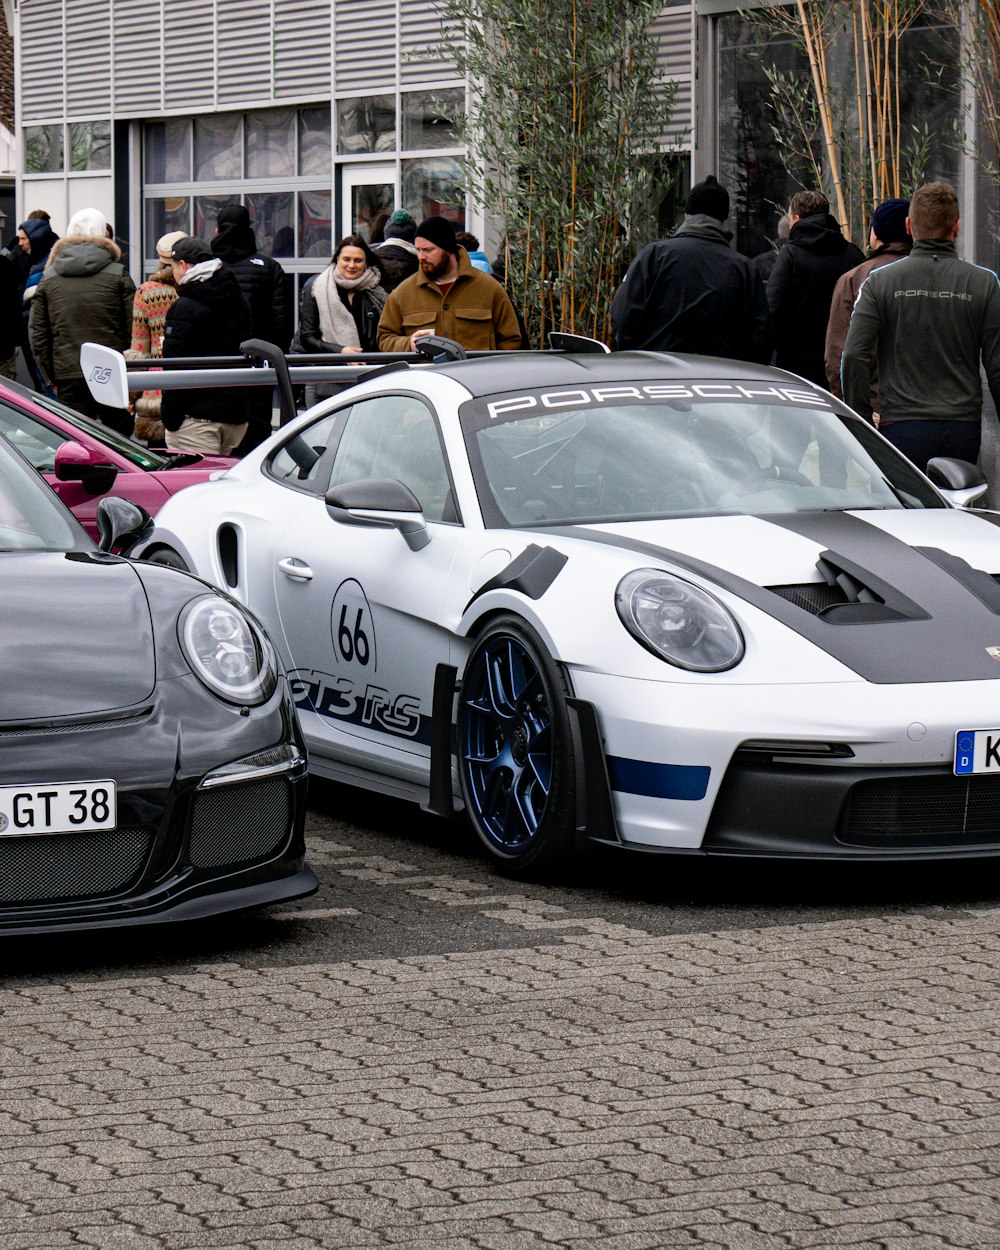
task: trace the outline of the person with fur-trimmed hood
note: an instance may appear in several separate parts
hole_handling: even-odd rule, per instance
[[[127,410],[112,409],[98,403],[90,394],[79,362],[82,343],[95,342],[122,352],[130,345],[135,284],[121,262],[119,247],[106,237],[106,218],[97,208],[86,208],[73,215],[65,233],[53,246],[32,304],[29,322],[29,343],[41,372],[51,383],[60,401],[129,436],[134,424]]]

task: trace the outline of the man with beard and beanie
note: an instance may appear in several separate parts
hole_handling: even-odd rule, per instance
[[[909,255],[913,242],[907,227],[909,200],[894,198],[883,201],[876,207],[872,219],[869,238],[870,254],[869,258],[840,277],[834,289],[826,335],[825,359],[827,382],[830,392],[842,399],[840,376],[841,361],[852,312],[861,286],[872,271]],[[873,381],[872,403],[874,411],[878,411],[877,390]]]
[[[274,344],[286,352],[292,339],[293,317],[288,278],[280,264],[272,258],[260,255],[247,208],[236,202],[223,206],[218,215],[216,233],[211,242],[211,251],[233,275],[247,300],[250,312],[251,329],[248,335]],[[265,389],[256,389],[249,400],[249,430],[238,451],[241,455],[259,445],[272,431],[272,394]]]
[[[119,247],[106,237],[106,219],[97,208],[86,208],[74,214],[67,227],[67,233],[53,245],[43,275],[32,301],[29,322],[29,343],[39,368],[53,387],[60,401],[129,437],[133,430],[133,419],[126,409],[114,409],[98,403],[91,395],[80,365],[80,349],[84,342],[94,342],[124,352],[130,345],[135,284],[121,263]]]
[[[383,227],[384,241],[373,248],[383,274],[382,287],[386,292],[390,292],[403,281],[418,270],[419,266],[415,244],[416,222],[406,210],[398,209],[393,212]]]
[[[614,298],[611,313],[615,344],[617,348],[693,353],[767,363],[772,353],[770,319],[763,283],[752,262],[731,248],[732,233],[723,227],[729,213],[729,194],[712,175],[692,188],[685,204],[685,218],[672,237],[655,241],[640,252],[630,266]]]
[[[202,240],[184,236],[171,246],[171,266],[178,296],[167,312],[162,347],[162,357],[239,355],[239,344],[251,336],[249,307],[234,275],[212,253]],[[246,434],[248,419],[247,388],[233,387],[165,391],[162,395],[161,416],[166,432],[166,446],[172,450],[231,455]]]
[[[826,388],[827,382],[824,358],[826,334],[834,288],[838,279],[866,259],[860,249],[844,237],[839,224],[829,211],[829,202],[821,192],[801,191],[791,197],[788,214],[790,228],[788,242],[779,254],[767,285],[767,297],[771,312],[775,343],[775,364]]]
[[[456,241],[454,227],[442,216],[430,216],[416,228],[415,243],[420,270],[391,291],[379,322],[378,337],[380,350],[387,352],[412,352],[419,337],[434,334],[452,339],[468,350],[519,349],[522,341],[514,309],[503,287],[492,277],[473,267],[465,250]]]

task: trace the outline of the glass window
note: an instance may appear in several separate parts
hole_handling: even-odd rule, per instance
[[[220,211],[224,206],[239,200],[239,196],[235,194],[225,194],[214,196],[199,196],[194,199],[194,225],[192,233],[207,242],[213,238],[216,232],[217,218]]]
[[[243,164],[242,155],[243,118],[240,114],[214,115],[210,114],[194,119],[194,160],[196,181],[214,181],[222,179],[239,179],[242,175]]]
[[[246,148],[246,177],[290,177],[294,175],[296,115],[292,109],[275,109],[267,111],[248,113],[245,120]]]
[[[0,404],[0,431],[38,471],[50,473],[54,471],[56,451],[69,437],[61,431],[55,430],[26,413]]]
[[[403,141],[402,146],[403,150],[428,149],[456,146],[460,144],[456,129],[456,122],[464,115],[465,103],[465,92],[462,87],[429,91],[405,92],[401,98]]]
[[[431,521],[442,521],[446,508],[452,509],[450,482],[433,415],[422,401],[409,396],[381,396],[354,404],[338,449],[330,484],[331,488],[346,482],[372,478],[396,479],[408,487],[419,501],[425,518]]]
[[[246,199],[256,237],[258,251],[263,255],[288,256],[294,254],[294,192],[289,192],[249,194]]]
[[[332,252],[332,194],[328,191],[301,191],[299,195],[299,256],[306,258],[323,258],[328,261]]]
[[[330,461],[328,456],[324,463],[323,456],[328,448],[336,444],[350,408],[343,408],[327,414],[303,431],[294,439],[288,441],[272,455],[268,465],[268,470],[272,476],[295,487],[319,494],[326,492],[330,474],[329,469]],[[315,462],[305,470],[301,467],[303,444],[317,454]]]
[[[25,127],[22,132],[24,144],[24,168],[26,173],[60,172],[64,169],[63,148],[63,128],[61,124],[43,126]]]
[[[329,175],[331,171],[331,115],[329,107],[301,109],[299,113],[299,167],[298,171],[300,175]]]
[[[353,185],[350,190],[352,231],[367,241],[371,240],[374,221],[383,213],[390,213],[394,210],[395,190],[394,184],[378,182]]]
[[[452,222],[457,230],[465,230],[465,181],[461,165],[456,158],[442,157],[408,159],[401,162],[402,204],[418,222],[431,215],[442,215]]]
[[[74,171],[107,170],[111,168],[111,125],[107,120],[69,123],[69,139],[70,169]]]
[[[191,181],[191,143],[192,127],[190,119],[171,118],[160,121],[147,123],[144,128],[145,176],[146,183],[185,182]]]
[[[145,203],[145,253],[148,258],[153,258],[156,242],[162,235],[179,230],[189,233],[191,229],[191,201],[189,197],[175,196],[176,197],[148,198]]]
[[[394,95],[382,95],[355,98],[337,101],[337,121],[338,153],[345,154],[370,153],[395,150],[396,145],[396,100]]]
[[[0,439],[0,550],[50,549],[61,550],[86,549],[90,544],[43,480],[10,451]]]

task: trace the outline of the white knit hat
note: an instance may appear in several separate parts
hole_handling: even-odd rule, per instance
[[[95,208],[85,208],[75,213],[70,220],[67,227],[67,236],[88,236],[103,239],[107,237],[107,222],[104,214]]]

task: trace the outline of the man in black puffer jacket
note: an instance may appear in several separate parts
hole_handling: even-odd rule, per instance
[[[186,237],[177,241],[171,249],[171,265],[179,296],[167,312],[163,345],[163,358],[191,356],[238,355],[240,343],[251,336],[249,308],[235,278],[198,238]],[[163,391],[161,413],[166,432],[166,446],[172,450],[231,455],[247,433],[248,410],[246,388],[233,387]]]
[[[216,234],[211,243],[211,250],[237,281],[249,305],[252,337],[270,342],[287,352],[292,337],[293,321],[288,278],[280,264],[272,258],[259,254],[248,210],[240,203],[230,203],[221,209],[218,216]],[[265,389],[260,389],[251,396],[249,414],[250,427],[238,453],[243,454],[255,447],[271,433],[272,395]]]
[[[801,191],[791,197],[788,216],[791,227],[787,243],[778,255],[767,286],[767,295],[775,337],[776,365],[806,378],[824,388],[827,384],[825,365],[825,340],[834,289],[839,278],[866,259],[860,249],[843,236],[840,225],[829,212],[829,202],[821,192]]]

